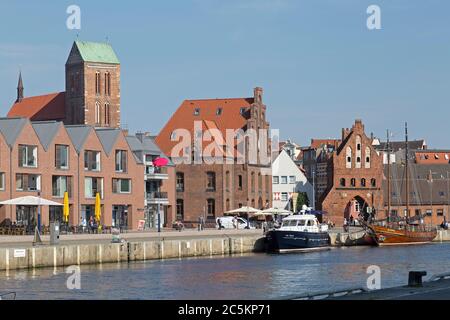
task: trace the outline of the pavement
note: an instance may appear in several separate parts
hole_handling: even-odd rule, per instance
[[[443,279],[436,281],[424,282],[423,287],[410,287],[406,286],[384,289],[355,294],[345,295],[347,296],[329,298],[329,300],[450,300],[450,279]]]
[[[213,238],[227,236],[238,236],[259,235],[263,236],[263,232],[261,229],[229,230],[206,229],[201,231],[195,229],[191,229],[180,231],[164,230],[160,233],[156,231],[130,232],[120,234],[121,238],[127,241],[143,241],[180,239],[185,240],[203,238]],[[112,234],[71,234],[67,235],[63,234],[60,237],[60,244],[63,245],[88,244],[95,243],[110,243],[112,239]],[[0,236],[0,248],[25,248],[32,247],[34,236],[30,235],[24,236]],[[44,245],[49,245],[50,238],[49,234],[41,237]]]

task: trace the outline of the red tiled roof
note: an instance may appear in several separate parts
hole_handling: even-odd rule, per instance
[[[330,145],[337,146],[341,141],[338,139],[311,139],[311,148],[316,149],[320,148],[323,145]]]
[[[415,157],[416,163],[421,164],[449,164],[450,162],[450,150],[446,152],[444,151],[430,151],[424,150],[426,151],[415,152]]]
[[[185,100],[169,120],[160,132],[155,141],[164,153],[170,156],[172,148],[180,142],[175,141],[171,141],[171,135],[174,130],[179,129],[185,129],[190,131],[192,139],[194,139],[194,121],[202,121],[202,125],[203,131],[210,129],[216,129],[220,130],[225,140],[226,137],[226,129],[232,129],[237,130],[245,127],[247,123],[246,118],[241,113],[241,108],[249,108],[254,101],[254,98],[231,98],[227,99],[186,100]],[[218,107],[222,109],[220,115],[217,114]],[[196,109],[199,109],[199,115],[194,114]],[[205,141],[204,145],[209,144]]]
[[[54,120],[61,120],[65,118],[65,92],[61,92],[44,95],[24,98],[21,102],[15,102],[8,113],[6,117],[26,117],[33,121]]]

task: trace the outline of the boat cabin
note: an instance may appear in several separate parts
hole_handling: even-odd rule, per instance
[[[301,215],[292,215],[287,217],[282,220],[282,224],[280,230],[292,231],[315,232],[320,232],[327,231],[327,226],[320,224],[316,216],[308,214]]]

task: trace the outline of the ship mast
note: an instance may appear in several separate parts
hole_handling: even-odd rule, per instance
[[[408,161],[409,163],[408,156],[408,131],[407,122],[405,122],[405,167],[406,187],[406,216],[408,219],[409,222],[409,180]]]
[[[390,221],[391,213],[391,186],[390,167],[390,145],[389,134],[389,130],[387,130],[387,165],[388,163],[387,170],[387,188],[388,196],[387,200],[388,208],[388,221]]]

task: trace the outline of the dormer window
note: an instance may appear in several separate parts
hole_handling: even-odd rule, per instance
[[[216,115],[220,116],[222,113],[222,108],[220,107],[218,107],[216,111]]]
[[[247,109],[248,108],[244,108],[244,107],[240,109],[240,114],[243,115],[244,115]]]
[[[175,140],[177,136],[176,135],[176,131],[173,131],[170,136],[171,141],[174,141]]]
[[[200,114],[200,108],[195,108],[194,111],[194,115],[197,116]]]

